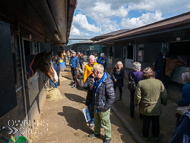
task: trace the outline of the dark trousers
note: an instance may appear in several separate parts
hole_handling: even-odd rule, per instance
[[[147,116],[143,115],[143,136],[146,138],[148,138],[149,135],[150,121],[152,121],[152,133],[154,137],[158,137],[160,132],[159,117],[160,116]]]
[[[60,82],[59,78],[60,72],[60,68],[59,68],[55,71],[57,72],[58,80],[58,86],[60,86]]]
[[[73,80],[75,80],[77,75],[77,69],[75,68],[71,68],[71,72],[72,74]]]
[[[130,114],[133,115],[134,115],[134,92],[131,92],[130,95]]]
[[[82,70],[82,64],[84,63],[80,63],[80,67]]]
[[[119,88],[120,96],[122,96],[122,87],[118,87]],[[114,87],[115,93],[116,91],[116,89],[117,87]]]
[[[94,120],[94,107],[91,106],[93,105],[89,105],[88,108],[91,118],[92,119]]]
[[[133,115],[134,115],[134,92],[131,92],[130,95],[130,114]],[[143,116],[140,112],[140,107],[139,109],[140,118],[141,120]]]

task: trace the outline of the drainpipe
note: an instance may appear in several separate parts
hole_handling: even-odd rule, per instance
[[[136,39],[135,41],[135,49],[134,56],[135,54],[134,58],[135,56],[135,61],[134,62],[138,61],[137,60],[138,49]]]
[[[19,48],[20,56],[21,68],[22,82],[23,91],[24,97],[23,95],[24,99],[24,106],[26,118],[27,124],[29,122],[28,119],[27,107],[26,96],[25,84],[25,80],[24,71],[23,72],[24,67],[23,64],[24,66],[23,62],[25,58],[24,58],[22,50],[23,46],[20,44],[22,44],[21,41],[22,39],[19,32],[18,34]],[[28,130],[29,132],[28,128],[28,124],[26,128],[27,128],[27,140],[29,136],[28,135]]]

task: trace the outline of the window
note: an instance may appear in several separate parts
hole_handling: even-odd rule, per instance
[[[139,62],[143,62],[144,60],[144,44],[139,44],[138,47],[138,60]]]

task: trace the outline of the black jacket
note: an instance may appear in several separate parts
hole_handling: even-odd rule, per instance
[[[84,89],[87,90],[88,90],[87,97],[86,96],[86,101],[85,105],[88,106],[92,104],[93,100],[93,90],[90,89],[90,88],[94,83],[94,79],[91,74],[90,76],[88,76],[83,86]]]
[[[167,89],[169,83],[169,79],[165,74],[166,61],[165,58],[164,59],[162,53],[161,53],[159,54],[158,55],[155,63],[154,70],[157,74],[156,73],[156,78],[162,81],[166,89]],[[169,53],[165,56],[168,58],[170,58],[174,56],[170,53]]]
[[[100,81],[99,86],[99,88],[96,83],[98,82],[96,78],[95,81],[93,88],[93,95],[94,93],[93,99],[95,102],[95,107],[97,111],[97,112],[104,111],[102,110],[107,111],[110,107],[111,109],[113,102],[114,104],[115,98],[115,94],[113,84],[113,82],[110,75],[105,72],[104,75]]]
[[[79,61],[80,64],[83,64],[84,60],[84,58],[80,58]]]
[[[112,74],[112,76],[113,82],[116,78],[117,80],[117,82],[114,82],[114,87],[123,87],[123,83],[124,73],[124,69],[122,68],[118,73],[117,70],[118,69],[114,68]]]
[[[57,63],[57,70],[56,70],[58,77],[60,73],[60,63],[58,58],[57,60],[55,60],[56,65]]]

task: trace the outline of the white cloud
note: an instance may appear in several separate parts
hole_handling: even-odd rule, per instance
[[[183,13],[189,11],[189,10],[186,6],[189,2],[189,0],[141,0],[143,1],[138,2],[140,3],[130,2],[128,5],[129,10],[138,10],[153,11],[158,10],[156,11],[161,11],[163,13],[171,13],[176,14]]]
[[[189,8],[190,10],[190,2],[187,6],[187,8]]]
[[[87,33],[81,32],[81,34],[79,35],[84,36],[91,36]]]
[[[162,16],[162,13],[159,11],[154,12],[156,13],[149,13],[151,12],[145,13],[143,13],[140,17],[132,18],[123,18],[121,22],[121,27],[124,28],[134,28],[142,26],[148,24],[164,19]]]
[[[79,29],[78,29],[73,25],[72,24],[70,35],[80,35],[80,33]]]
[[[73,36],[89,36],[89,34],[88,33],[80,32],[79,29],[78,29],[73,25],[72,24],[70,35]]]
[[[93,32],[99,31],[99,33],[104,33],[113,31],[118,30],[121,28],[132,28],[140,26],[157,21],[163,19],[164,14],[165,18],[169,17],[172,15],[176,15],[189,11],[190,5],[189,0],[116,0],[78,0],[78,4],[77,9],[78,9],[84,13],[82,17],[80,14],[80,18],[73,20],[76,21],[77,19],[77,23],[74,24],[79,30],[80,28]],[[131,11],[140,12],[138,13],[145,12],[139,17],[128,17]],[[94,24],[89,24],[86,17],[89,17],[95,21],[95,22],[98,26],[92,25]],[[122,18],[121,24],[120,22],[116,20],[120,19]],[[117,17],[119,19],[114,19]]]
[[[84,13],[89,17],[94,20],[99,27],[100,27],[102,32],[101,33],[111,32],[112,31],[118,30],[120,29],[119,22],[118,24],[116,20],[110,20],[113,18],[118,17],[122,18],[127,16],[128,14],[127,8],[125,6],[127,5],[121,4],[123,5],[118,5],[118,7],[114,7],[114,10],[112,6],[113,6],[111,2],[110,4],[108,0],[106,4],[106,2],[101,2],[96,0],[92,1],[93,0],[86,1],[80,0],[79,3],[78,9],[82,11]],[[85,8],[84,6],[85,4]]]
[[[78,14],[75,16],[74,15],[73,24],[77,27],[79,27],[90,32],[96,33],[100,33],[101,32],[101,28],[97,27],[93,24],[89,24],[87,19],[86,15],[84,15],[80,13]]]
[[[101,18],[106,17],[118,16],[119,17],[126,17],[128,15],[128,11],[127,10],[123,5],[116,10],[111,9],[111,5],[113,4],[102,2],[96,2],[94,7],[91,9],[93,15],[94,14],[99,15]]]

